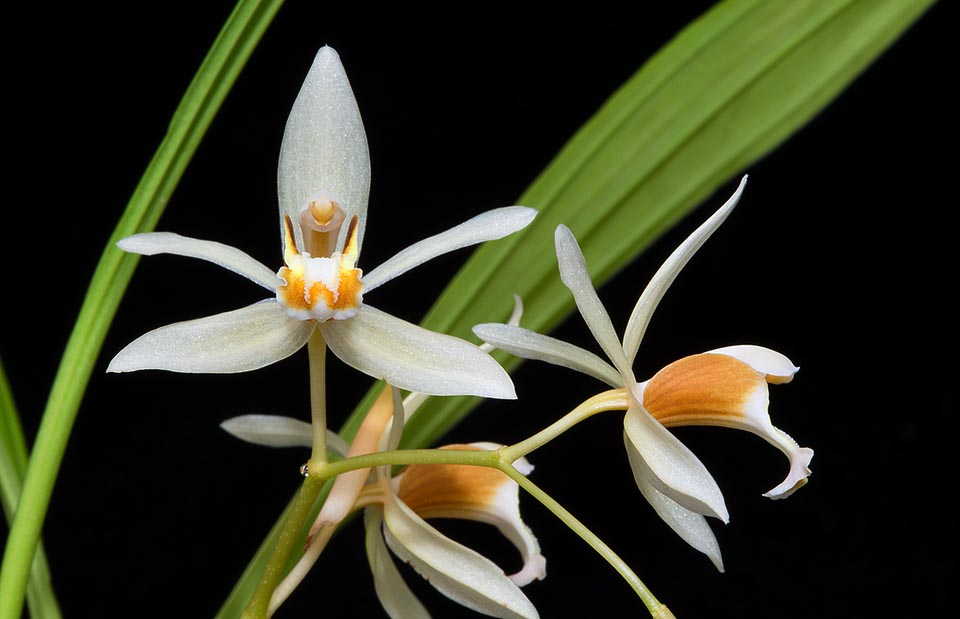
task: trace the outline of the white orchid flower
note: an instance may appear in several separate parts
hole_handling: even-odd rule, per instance
[[[410,565],[444,595],[477,612],[503,618],[537,618],[536,609],[518,588],[545,576],[545,562],[535,537],[519,516],[518,485],[501,471],[485,467],[458,465],[412,465],[393,478],[388,467],[353,471],[338,477],[311,532],[308,551],[275,592],[270,611],[279,606],[308,572],[341,520],[350,512],[365,507],[366,546],[377,595],[389,616],[395,619],[428,618],[429,614],[404,581],[387,548]],[[474,520],[495,526],[519,550],[523,559],[523,569],[509,576],[489,559],[441,534],[424,519],[451,518]],[[396,389],[385,388],[369,412],[346,455],[353,456],[396,448],[403,427],[403,405]],[[229,432],[250,442],[273,446],[312,445],[310,425],[283,417],[252,415],[230,419],[222,425]],[[441,449],[496,449],[501,446],[491,443],[475,443],[467,445],[449,445]],[[513,464],[521,473],[527,474],[534,468],[523,458]],[[418,394],[411,394],[406,401],[419,400]]]
[[[516,397],[510,377],[490,356],[466,341],[420,328],[365,304],[364,296],[408,270],[447,252],[509,235],[531,223],[535,210],[517,206],[490,210],[458,226],[410,246],[365,275],[357,266],[365,227],[370,174],[368,148],[360,115],[346,74],[335,51],[325,46],[317,55],[291,111],[283,137],[278,174],[281,240],[285,265],[276,272],[239,250],[219,243],[188,238],[170,233],[137,234],[117,243],[125,251],[146,255],[166,253],[204,259],[242,275],[272,292],[274,297],[235,311],[166,326],[145,334],[120,351],[107,367],[109,372],[161,369],[180,372],[229,373],[253,370],[286,358],[304,346],[317,329],[335,356],[358,370],[402,388],[437,395],[475,395],[498,398]]]
[[[799,446],[791,437],[772,425],[769,416],[767,383],[788,383],[798,369],[782,354],[757,346],[733,346],[683,358],[665,367],[648,381],[638,384],[631,367],[654,310],[682,268],[726,218],[739,200],[746,182],[745,176],[733,196],[673,252],[643,291],[631,315],[622,340],[618,338],[611,321],[592,284],[582,252],[570,230],[561,225],[556,230],[555,240],[561,278],[573,295],[581,315],[611,363],[577,346],[514,325],[486,324],[476,326],[473,332],[488,344],[527,359],[537,359],[581,371],[619,389],[612,396],[625,404],[624,438],[637,486],[656,511],[686,542],[707,555],[722,572],[720,548],[703,515],[730,520],[720,489],[701,461],[665,428],[687,425],[715,425],[742,429],[755,433],[783,451],[791,462],[788,477],[764,496],[782,499],[806,483],[813,451]]]

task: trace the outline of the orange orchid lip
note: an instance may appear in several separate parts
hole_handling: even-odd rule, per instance
[[[276,273],[284,283],[277,288],[277,298],[290,316],[302,320],[312,319],[321,322],[346,319],[354,316],[362,304],[362,270],[355,267],[358,251],[357,233],[358,229],[358,219],[355,215],[351,220],[343,252],[335,252],[329,256],[313,257],[307,252],[300,253],[296,245],[292,222],[288,216],[284,218],[285,233],[284,266]]]

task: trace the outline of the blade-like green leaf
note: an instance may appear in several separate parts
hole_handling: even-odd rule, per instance
[[[728,179],[776,147],[820,111],[922,14],[934,0],[810,0],[785,3],[762,0],[731,0],[718,5],[682,31],[635,74],[572,139],[517,203],[539,209],[539,216],[526,230],[478,249],[441,296],[422,323],[426,328],[469,338],[472,325],[502,319],[508,315],[513,292],[522,295],[525,304],[524,327],[549,332],[574,306],[556,272],[556,259],[542,247],[551,247],[555,225],[565,222],[578,237],[597,285],[607,280]],[[404,447],[422,447],[436,440],[480,402],[475,397],[430,398],[404,430]],[[352,437],[370,403],[369,393],[345,425],[342,433]],[[243,579],[257,579],[263,568],[251,564]],[[498,357],[509,370],[520,361],[502,354]],[[227,619],[238,616],[222,611],[218,617]],[[246,589],[241,580],[234,594]]]
[[[11,523],[18,504],[23,480],[27,466],[27,448],[12,391],[0,360],[0,446],[0,503],[7,522]],[[61,613],[52,587],[49,568],[42,542],[37,547],[31,568],[26,593],[30,616],[34,619],[60,619]]]
[[[477,250],[422,322],[427,328],[468,338],[472,325],[507,317],[513,292],[525,299],[524,327],[549,332],[574,306],[556,274],[556,258],[544,251],[558,223],[568,224],[580,242],[596,284],[602,284],[642,252],[649,244],[730,178],[773,149],[821,110],[932,4],[932,0],[833,0],[781,3],[756,0],[723,2],[685,29],[632,77],[566,146],[517,203],[537,208],[541,213],[527,229]],[[431,398],[405,430],[404,446],[430,445],[479,402],[475,398]],[[498,357],[509,370],[520,361],[505,355]]]
[[[244,65],[281,4],[283,0],[240,0],[215,41],[175,112],[166,136],[148,166],[109,241],[95,272],[59,367],[31,456],[18,509],[11,527],[0,573],[0,618],[20,617],[28,574],[59,468],[81,400],[104,338],[137,262],[136,256],[124,253],[113,245],[120,238],[153,229],[203,136]]]

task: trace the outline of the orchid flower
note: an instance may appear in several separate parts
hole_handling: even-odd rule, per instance
[[[693,547],[706,554],[722,572],[720,549],[704,515],[730,520],[721,491],[701,461],[666,428],[687,425],[714,425],[741,429],[757,434],[784,452],[791,463],[787,478],[764,496],[784,498],[806,483],[813,451],[799,446],[790,436],[772,425],[768,412],[768,383],[788,383],[798,369],[782,354],[757,346],[733,346],[686,357],[665,367],[648,381],[638,383],[631,367],[654,310],[682,268],[726,218],[739,200],[746,182],[745,176],[733,196],[673,252],[640,295],[621,341],[592,284],[582,252],[570,230],[562,225],[556,229],[555,240],[561,279],[573,295],[581,315],[611,363],[577,346],[510,324],[481,324],[473,330],[486,343],[526,359],[536,359],[578,370],[595,377],[616,389],[606,396],[612,408],[625,409],[624,430],[625,444],[637,486],[663,520]]]
[[[236,248],[168,233],[137,234],[119,241],[118,246],[125,251],[146,255],[169,253],[207,260],[244,276],[268,290],[274,297],[238,310],[161,327],[138,338],[115,356],[106,371],[121,372],[150,369],[200,373],[228,373],[254,370],[286,358],[301,349],[317,331],[334,354],[348,365],[404,389],[438,395],[476,395],[498,398],[516,398],[510,377],[491,357],[472,344],[451,336],[431,332],[366,305],[363,296],[412,268],[450,251],[506,236],[530,224],[536,211],[518,206],[490,210],[458,226],[409,246],[367,274],[357,267],[365,229],[370,174],[368,148],[361,118],[347,76],[335,51],[325,46],[317,55],[291,111],[281,147],[278,177],[281,243],[285,265],[276,272]]]
[[[306,553],[274,593],[270,611],[275,610],[297,586],[320,554],[339,523],[350,512],[364,507],[367,552],[377,595],[388,615],[395,619],[426,618],[430,615],[403,580],[387,548],[425,577],[441,593],[467,607],[487,615],[506,618],[537,618],[537,611],[518,588],[545,576],[545,563],[534,535],[520,519],[517,484],[499,470],[476,466],[424,464],[407,466],[398,476],[391,476],[389,466],[351,471],[338,477],[311,532]],[[448,538],[427,523],[426,518],[452,518],[473,520],[493,525],[521,552],[524,564],[520,571],[507,577],[502,569],[480,554]],[[404,404],[396,388],[385,389],[370,409],[346,456],[396,449],[403,428]],[[257,415],[232,418],[222,425],[229,432],[250,442],[274,446],[311,445],[311,430],[309,424],[283,417]],[[467,445],[449,445],[440,449],[496,449],[501,446],[490,443],[475,443]],[[523,457],[513,464],[521,473],[528,474],[533,468]],[[419,394],[410,394],[406,402],[419,401]]]

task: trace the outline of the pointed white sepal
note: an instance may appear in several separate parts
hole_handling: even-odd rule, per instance
[[[458,338],[430,331],[375,309],[365,304],[355,316],[348,320],[326,322],[319,325],[326,342],[335,355],[350,366],[375,378],[380,378],[402,389],[436,395],[474,395],[491,398],[514,399],[516,395],[510,377],[495,360],[476,346]]]
[[[489,345],[525,359],[539,360],[575,370],[594,377],[614,387],[623,387],[623,379],[615,368],[595,354],[567,342],[520,327],[497,323],[477,324],[473,329],[474,334]]]
[[[644,475],[637,474],[637,470],[642,470],[643,464],[638,461],[640,457],[631,441],[625,436],[625,444],[637,486],[645,498],[661,518],[666,523],[685,541],[695,549],[705,554],[720,572],[724,571],[719,545],[712,530],[704,517],[683,507],[655,488]]]
[[[657,306],[679,273],[694,255],[725,220],[736,205],[740,198],[747,182],[747,176],[744,176],[734,193],[717,211],[694,231],[668,258],[652,278],[640,296],[632,312],[624,333],[622,349],[632,365],[647,327]]]
[[[504,619],[532,619],[539,616],[534,606],[498,566],[478,553],[447,538],[414,513],[399,499],[391,497],[384,506],[384,533],[388,546],[402,560],[409,563],[441,593],[462,605],[484,614]]]
[[[267,300],[241,309],[195,320],[176,323],[151,331],[135,340],[118,353],[109,364],[106,372],[125,372],[149,369],[158,369],[188,373],[233,373],[254,370],[276,362],[293,354],[305,345],[315,327],[315,322],[292,319],[276,300]]]
[[[366,274],[363,279],[365,293],[370,291],[413,268],[443,254],[488,241],[499,239],[525,228],[535,218],[537,210],[520,206],[513,206],[490,210],[446,231],[425,239],[406,248]]]
[[[721,492],[715,481],[700,460],[681,442],[642,407],[634,403],[624,417],[625,440],[633,444],[637,457],[630,460],[634,475],[644,477],[658,490],[685,508],[697,513],[718,518],[725,523],[729,521],[729,515]]]
[[[335,198],[345,211],[345,222],[358,215],[358,242],[362,243],[365,226],[370,180],[370,166],[367,142],[360,113],[349,81],[337,53],[331,47],[322,47],[316,56],[290,112],[282,141],[278,171],[281,247],[283,247],[283,222],[286,215],[295,222],[299,221],[299,212],[316,193],[324,192]],[[294,226],[297,247],[305,248],[299,226]],[[347,226],[343,226],[337,247],[342,247]]]
[[[294,418],[283,416],[255,414],[248,414],[227,419],[219,425],[222,429],[236,438],[253,444],[274,447],[304,447],[308,448],[312,446],[312,433],[311,424]],[[340,435],[327,429],[327,448],[341,456],[346,456],[349,446]]]
[[[412,592],[401,576],[389,553],[382,533],[383,513],[380,507],[369,507],[364,512],[364,518],[366,549],[368,560],[374,580],[375,591],[382,606],[391,619],[430,619],[429,613]]]
[[[144,255],[172,254],[195,258],[211,262],[245,277],[271,291],[275,292],[281,281],[273,271],[241,250],[217,242],[195,239],[168,232],[155,232],[132,235],[117,242],[117,246],[126,252]]]
[[[555,232],[555,242],[561,279],[566,287],[571,291],[579,311],[591,332],[622,377],[620,384],[632,385],[636,383],[631,367],[625,356],[618,337],[607,312],[603,306],[592,283],[583,253],[571,231],[565,225],[559,225]]]

